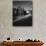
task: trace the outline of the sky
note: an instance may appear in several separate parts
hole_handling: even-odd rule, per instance
[[[16,7],[20,6],[25,9],[28,10],[32,10],[32,1],[14,1],[13,6],[14,8],[18,8]]]
[[[31,0],[12,0],[15,1],[33,1]]]

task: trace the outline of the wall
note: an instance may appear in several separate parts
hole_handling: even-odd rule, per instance
[[[33,0],[33,26],[31,27],[13,27],[12,24],[12,0],[0,0],[0,41],[6,40],[6,38],[10,36],[11,38],[11,40],[18,40],[20,37],[21,40],[25,40],[29,38],[32,39],[38,39],[44,42],[44,46],[46,45],[46,0]]]

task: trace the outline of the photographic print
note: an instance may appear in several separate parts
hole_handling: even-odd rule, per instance
[[[33,12],[32,7],[32,1],[17,1],[13,0],[13,26],[32,26],[32,10]]]

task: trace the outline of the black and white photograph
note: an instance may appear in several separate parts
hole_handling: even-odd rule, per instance
[[[13,26],[32,26],[32,20],[33,14],[32,16],[33,9],[32,4],[33,6],[32,1],[17,1],[13,0]]]

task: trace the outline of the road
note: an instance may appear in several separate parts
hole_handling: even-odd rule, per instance
[[[32,14],[28,14],[28,15],[23,16],[25,15],[21,16],[17,16],[15,20],[13,21],[15,22],[25,19],[29,18],[31,15]]]

